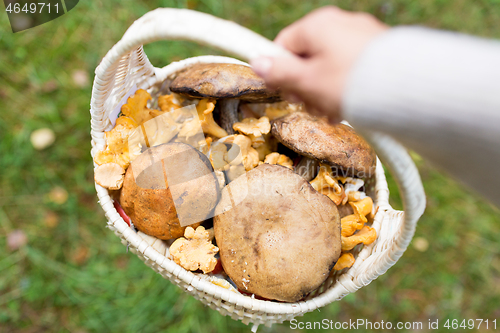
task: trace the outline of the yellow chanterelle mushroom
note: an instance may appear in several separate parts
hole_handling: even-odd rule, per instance
[[[233,129],[239,132],[248,136],[252,141],[252,147],[258,147],[264,144],[265,142],[264,134],[269,134],[271,127],[268,117],[261,117],[260,119],[252,118],[244,118],[241,122],[237,122],[233,125]]]
[[[175,262],[186,270],[195,271],[199,269],[206,273],[213,271],[217,263],[215,256],[219,250],[218,247],[214,246],[211,241],[213,237],[213,231],[209,230],[205,230],[204,226],[198,226],[195,231],[192,227],[187,227],[183,237],[178,238],[170,247],[170,252]]]

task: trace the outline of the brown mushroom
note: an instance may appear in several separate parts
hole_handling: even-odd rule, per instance
[[[324,119],[314,117],[304,112],[296,112],[272,121],[271,132],[282,144],[302,155],[304,155],[330,165],[336,167],[341,175],[356,176],[361,178],[365,178],[370,176],[375,172],[376,156],[374,151],[365,140],[361,137],[349,126],[342,124],[331,125]]]
[[[207,158],[192,147],[183,143],[167,143],[148,149],[132,162],[126,173],[120,197],[120,203],[126,213],[131,219],[137,229],[149,235],[162,239],[171,239],[183,236],[185,227],[189,225],[195,228],[212,213],[219,196],[219,183]]]
[[[175,78],[171,83],[169,88],[173,92],[188,96],[194,98],[214,98],[219,99],[219,105],[221,113],[220,118],[221,127],[226,130],[228,134],[234,134],[233,124],[239,121],[238,116],[238,108],[240,101],[245,101],[255,103],[272,102],[280,100],[278,92],[271,92],[266,89],[263,79],[256,75],[250,67],[238,64],[218,63],[200,63],[189,67],[177,74]]]
[[[223,189],[220,201],[215,210],[214,224],[215,236],[224,270],[240,290],[266,298],[289,302],[298,301],[320,286],[325,281],[340,255],[341,242],[340,237],[340,220],[336,205],[325,196],[315,191],[306,180],[286,167],[276,165],[262,164],[236,179]]]

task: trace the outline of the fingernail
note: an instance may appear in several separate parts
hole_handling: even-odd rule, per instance
[[[250,63],[254,72],[260,76],[265,79],[269,72],[272,66],[272,61],[270,58],[264,57],[259,57],[261,58],[256,58],[251,60]]]

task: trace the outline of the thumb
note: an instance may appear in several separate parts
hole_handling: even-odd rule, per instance
[[[293,92],[297,90],[300,90],[301,80],[305,75],[307,66],[306,61],[296,56],[292,56],[288,57],[261,57],[255,58],[250,61],[253,70],[264,79],[268,88],[273,89],[280,88],[284,90]]]

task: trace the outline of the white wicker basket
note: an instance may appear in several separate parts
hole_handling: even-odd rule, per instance
[[[388,201],[389,192],[383,168],[380,161],[377,166],[373,191],[377,210],[373,225],[379,237],[373,244],[364,247],[358,254],[354,266],[331,277],[315,292],[304,301],[296,303],[284,303],[254,299],[217,286],[182,268],[159,252],[130,228],[117,212],[107,190],[96,184],[98,198],[108,220],[108,226],[136,254],[150,267],[207,305],[246,324],[254,323],[253,331],[261,324],[270,325],[287,321],[340,299],[366,285],[389,269],[401,256],[412,239],[417,221],[423,213],[425,206],[425,195],[417,169],[405,149],[391,138],[380,133],[362,132],[363,136],[369,141],[397,181],[402,198],[405,212],[393,210]],[[288,55],[286,51],[263,37],[232,22],[194,11],[179,9],[161,8],[148,13],[136,21],[126,32],[121,40],[109,51],[96,69],[91,102],[91,115],[92,155],[106,147],[104,131],[111,128],[108,115],[134,86],[147,90],[173,73],[191,64],[199,62],[241,62],[235,59],[217,56],[202,56],[179,61],[162,68],[153,67],[144,53],[142,45],[159,40],[188,40],[215,47],[246,60],[262,55]]]

